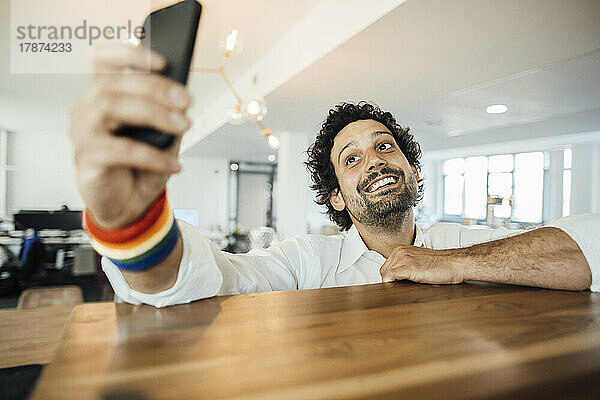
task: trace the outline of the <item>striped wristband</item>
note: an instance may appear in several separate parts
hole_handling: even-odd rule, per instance
[[[165,190],[143,216],[129,226],[117,230],[107,231],[102,229],[94,222],[90,213],[86,210],[83,216],[84,229],[88,232],[93,248],[100,254],[107,257],[119,268],[123,270],[139,272],[149,269],[165,260],[174,249],[178,239],[179,233]]]

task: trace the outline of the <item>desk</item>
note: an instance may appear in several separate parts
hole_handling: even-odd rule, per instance
[[[85,304],[76,307],[54,363],[45,369],[34,394],[33,399],[97,399],[101,393],[124,390],[145,393],[144,399],[232,398],[247,399],[420,398],[561,398],[573,396],[600,396],[600,295],[587,292],[569,292],[485,284],[467,284],[439,287],[406,283],[372,285],[291,292],[278,292],[219,297],[159,310],[152,307],[105,303]]]
[[[82,245],[90,245],[90,241],[88,236],[83,231],[65,235],[64,233],[60,232],[57,233],[53,231],[49,234],[42,231],[39,234],[40,239],[46,244],[59,244]],[[18,245],[20,246],[23,240],[22,236],[22,232],[16,231],[14,232],[19,232],[19,235],[15,234],[9,236],[5,235],[0,236],[0,244],[8,246],[13,245]]]
[[[72,306],[56,306],[22,310],[14,309],[0,310],[0,368],[10,367],[29,364],[46,364],[51,362],[54,358],[55,353],[66,327],[68,319],[73,309]]]

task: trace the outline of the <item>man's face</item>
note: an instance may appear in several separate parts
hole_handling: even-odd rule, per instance
[[[340,186],[340,192],[334,191],[330,196],[331,203],[336,210],[340,211],[347,208],[353,220],[369,226],[393,229],[401,225],[404,217],[414,204],[418,196],[417,183],[415,172],[398,146],[388,128],[381,123],[374,120],[359,120],[344,127],[336,136],[330,157]]]

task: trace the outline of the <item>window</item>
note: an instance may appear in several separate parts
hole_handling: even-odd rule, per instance
[[[444,162],[443,170],[444,174],[444,214],[452,219],[459,217],[480,220],[486,219],[487,213],[488,198],[494,199],[497,203],[494,207],[494,213],[496,217],[509,219],[516,222],[531,223],[542,222],[544,173],[544,167],[545,157],[543,152],[532,152],[530,153],[510,154],[451,159]]]
[[[502,204],[495,206],[494,215],[499,218],[510,218],[511,214],[511,204],[510,200],[513,189],[513,182],[514,156],[512,155],[504,155],[492,156],[488,158],[489,167],[488,180],[488,197],[502,198]]]
[[[444,162],[444,212],[447,215],[462,215],[464,175],[463,177],[465,167],[465,159],[452,159]]]
[[[572,149],[565,149],[563,157],[563,198],[562,217],[570,215],[571,186],[571,177],[572,155]]]
[[[465,182],[465,188],[464,217],[474,219],[486,219],[487,189],[487,166],[488,162],[487,157],[472,157],[466,159]]]
[[[513,220],[519,222],[542,222],[543,196],[544,168],[544,155],[541,151],[532,153],[524,153],[515,155],[514,184],[514,193]]]

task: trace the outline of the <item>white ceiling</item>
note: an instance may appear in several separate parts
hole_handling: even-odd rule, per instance
[[[266,95],[269,111],[265,123],[276,132],[290,131],[315,134],[330,107],[341,101],[370,100],[393,112],[402,123],[411,127],[426,151],[491,141],[600,130],[600,2],[596,0],[561,1],[523,0],[407,0]],[[268,0],[205,0],[203,17],[193,66],[213,67],[219,60],[219,44],[233,27],[239,29],[244,50],[235,56],[227,66],[231,80],[236,82],[293,27],[306,22],[308,13],[321,3],[331,3],[335,0],[314,0],[299,2]],[[86,77],[81,75],[14,75],[8,73],[8,59],[0,59],[0,126],[19,132],[52,131],[62,134],[66,128],[65,110],[86,89]],[[270,151],[255,125],[247,123],[240,126],[223,125],[188,149],[186,155],[226,157],[230,159],[265,160]],[[191,116],[199,118],[215,98],[226,93],[226,87],[217,75],[193,73],[189,85],[196,98]],[[0,0],[1,52],[8,55],[8,0]],[[507,103],[510,112],[500,115],[486,115],[485,106],[495,103]],[[363,2],[352,2],[352,7],[371,7]],[[304,43],[296,43],[300,51]],[[339,14],[331,13],[332,21]]]
[[[203,9],[192,67],[216,67],[221,61],[221,44],[234,27],[244,34],[240,40],[242,51],[235,54],[235,63],[228,64],[228,74],[234,82],[271,47],[276,39],[283,35],[309,12],[320,0],[304,0],[300,2],[283,2],[276,0],[262,0],[258,1],[242,0],[202,0]],[[66,128],[65,114],[72,103],[85,92],[88,84],[88,76],[81,74],[10,74],[9,57],[0,57],[0,126],[18,132],[34,132],[38,131],[62,133]],[[191,73],[188,85],[192,92],[196,94],[193,108],[197,110],[206,108],[210,101],[227,88],[224,83],[217,74]],[[9,55],[10,0],[0,0],[0,53]],[[172,4],[175,0],[152,0],[153,9]],[[39,118],[31,118],[31,110]],[[22,117],[29,114],[29,118]]]
[[[235,53],[231,62],[227,63],[227,73],[232,82],[238,81],[248,67],[256,63],[260,57],[268,51],[275,41],[305,16],[319,0],[304,0],[299,2],[274,0],[226,0],[202,0],[203,9],[192,67],[205,67],[210,68],[218,66],[221,60],[221,52],[222,44],[229,33],[235,28],[241,33],[239,41],[241,51]],[[195,73],[190,74],[189,86],[192,93],[197,94],[194,99],[194,110],[201,110],[207,108],[213,99],[214,94],[226,90],[225,83],[218,74],[210,73]]]
[[[600,1],[551,2],[546,0],[517,1],[445,0],[409,0],[267,95],[269,113],[265,122],[277,131],[316,133],[329,108],[340,101],[370,100],[393,112],[399,121],[411,127],[425,151],[486,141],[516,140],[536,136],[574,133],[600,129]],[[200,142],[188,152],[199,155],[235,153],[235,158],[240,158],[247,148],[236,148],[235,139],[253,137],[253,157],[264,157],[268,149],[251,125],[233,126],[225,125],[212,134],[209,142]],[[484,107],[496,103],[508,104],[509,112],[501,115],[488,115]],[[547,120],[560,129],[548,130]]]

